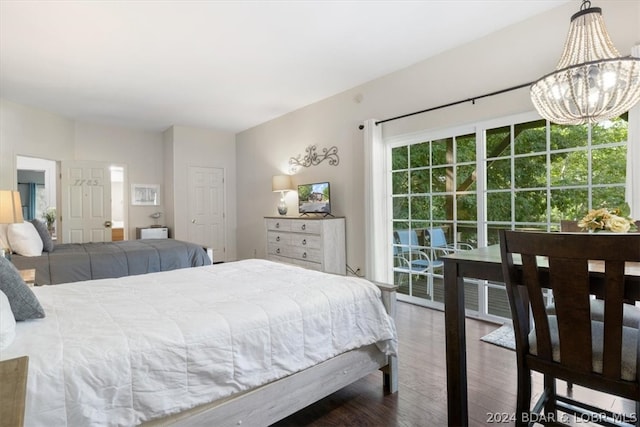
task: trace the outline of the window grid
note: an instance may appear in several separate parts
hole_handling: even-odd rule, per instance
[[[626,157],[626,129],[611,141],[597,139],[591,127],[563,127],[540,120],[529,121],[517,119],[506,125],[496,126],[479,126],[471,133],[460,133],[453,136],[406,141],[390,148],[393,212],[393,229],[419,230],[435,226],[449,227],[453,243],[457,243],[463,230],[465,235],[461,240],[472,243],[474,247],[497,243],[497,228],[533,228],[548,231],[559,230],[560,219],[580,219],[574,214],[599,206],[603,198],[612,193],[616,194],[615,200],[624,199],[625,180],[624,173],[618,181],[609,182],[605,173],[597,183],[594,177],[594,156],[611,154],[602,150],[621,150]],[[419,300],[426,305],[442,305],[444,295],[438,295],[437,280],[442,278],[442,270],[426,275],[420,272],[400,273],[394,268],[396,284],[401,285],[400,293],[409,300]],[[504,302],[503,291],[493,289],[502,285],[476,281],[465,285],[468,307],[478,311],[477,315],[493,321],[506,312],[497,300]],[[583,200],[583,206],[572,206],[574,218],[567,218],[563,212],[562,200],[557,201],[558,196],[567,193]],[[586,170],[571,176],[557,173],[558,159],[584,166]],[[508,165],[507,185],[498,184],[498,180],[487,180],[494,169],[503,169]],[[504,217],[491,213],[496,201],[508,201],[508,216]],[[473,155],[463,154],[464,160],[458,163],[459,140],[468,145],[473,142]],[[538,203],[538,213],[528,218],[518,210],[524,211],[528,203]],[[394,252],[411,249],[411,245],[401,244],[392,236]],[[433,250],[423,238],[416,248],[433,255]],[[424,293],[424,282],[436,279],[435,290]],[[406,157],[398,165],[394,155],[402,151]],[[477,211],[469,215],[469,207],[460,203],[465,199]],[[578,133],[578,137],[564,138],[564,131]],[[459,217],[459,208],[466,209],[466,216]],[[417,159],[426,153],[424,164]],[[519,174],[523,168],[530,176]],[[544,145],[540,139],[540,133],[544,134]],[[403,290],[403,282],[409,285]]]

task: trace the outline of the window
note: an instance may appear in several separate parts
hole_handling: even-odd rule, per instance
[[[603,205],[618,206],[624,204],[625,196],[627,124],[628,118],[626,114],[618,118],[592,126],[560,126],[526,115],[478,125],[472,129],[455,129],[436,135],[422,134],[386,141],[389,150],[393,235],[388,239],[393,248],[394,281],[399,285],[400,299],[441,307],[443,300],[441,250],[432,240],[429,230],[436,227],[443,230],[447,244],[451,247],[479,247],[498,243],[498,228],[526,228],[553,231],[559,229],[561,220],[578,220],[590,209]],[[502,318],[510,316],[506,294],[501,284],[476,281],[467,283],[466,292],[467,309],[485,318]],[[425,258],[432,268],[425,268]]]
[[[514,124],[485,130],[486,156],[483,161],[486,172],[486,221],[488,233],[488,244],[498,243],[497,228],[533,228],[547,231],[558,230],[561,220],[578,220],[590,209],[604,205],[619,206],[625,203],[627,115],[592,126],[563,126],[548,123],[542,120]]]
[[[411,144],[404,144],[391,148],[392,170],[391,174],[393,215],[393,234],[391,238],[394,243],[394,279],[400,286],[400,292],[410,297],[433,302],[443,303],[442,276],[442,261],[438,259],[447,251],[433,239],[431,229],[441,229],[447,246],[454,246],[464,242],[475,246],[477,242],[477,230],[476,137],[475,133],[463,133],[445,138],[426,140]],[[402,239],[402,235],[409,235],[410,239]]]

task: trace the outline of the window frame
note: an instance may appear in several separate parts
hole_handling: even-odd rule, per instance
[[[431,129],[383,138],[386,162],[388,196],[386,221],[391,242],[387,241],[389,252],[393,256],[393,240],[392,235],[396,222],[393,216],[393,197],[407,197],[410,205],[411,193],[400,195],[393,195],[393,149],[432,141],[453,138],[475,133],[476,149],[475,165],[477,177],[475,190],[477,207],[476,219],[477,237],[477,247],[486,247],[489,242],[488,230],[490,225],[498,225],[510,228],[521,225],[515,219],[515,195],[517,191],[514,173],[514,162],[518,159],[525,158],[530,155],[544,155],[546,164],[545,185],[538,190],[546,192],[547,214],[545,223],[537,223],[538,227],[546,225],[546,231],[551,231],[555,222],[551,222],[550,204],[552,191],[565,188],[561,186],[554,187],[551,178],[550,159],[553,154],[572,151],[588,151],[588,183],[584,185],[567,186],[566,188],[587,188],[589,204],[591,206],[593,184],[592,179],[592,147],[602,147],[602,144],[592,144],[591,127],[588,128],[589,140],[586,146],[557,149],[551,150],[551,138],[550,131],[552,124],[546,120],[545,125],[546,132],[545,150],[534,153],[525,153],[515,154],[513,129],[520,124],[545,120],[534,112],[528,112],[482,121],[476,123],[437,129]],[[493,192],[487,188],[487,130],[509,126],[510,132],[509,154],[491,158],[508,159],[510,163],[511,183],[509,189],[500,191],[509,192],[511,199],[511,216],[509,221],[488,221],[487,196]],[[503,285],[484,281],[468,280],[469,285],[478,285],[478,311],[466,309],[467,316],[498,322],[503,322],[506,318],[489,314],[488,299],[489,288],[504,287]],[[433,300],[427,300],[398,292],[398,299],[440,309],[444,309],[444,304]],[[457,171],[456,146],[454,142],[452,163],[445,166],[454,168],[453,195],[455,196],[457,185]],[[629,113],[628,132],[626,140],[623,144],[619,143],[609,144],[614,146],[629,145],[631,139],[630,135],[635,115]],[[444,221],[456,222],[457,208],[457,198],[453,197],[453,219]],[[421,168],[411,168],[411,158],[409,149],[406,169],[395,169],[409,171]],[[411,209],[409,205],[407,223],[412,224]],[[393,262],[387,277],[393,281]],[[616,183],[615,186],[625,186],[625,183]],[[627,157],[631,150],[627,149]],[[452,194],[446,192],[437,194]]]

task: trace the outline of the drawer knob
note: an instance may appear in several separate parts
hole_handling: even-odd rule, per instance
[[[280,225],[278,221],[275,225],[275,228],[279,228],[280,226]]]
[[[306,230],[306,224],[302,224],[301,228],[302,230]]]
[[[280,248],[277,248],[276,251],[277,254],[280,254]]]
[[[277,236],[276,239],[277,242],[281,241],[280,240],[280,236]]]
[[[307,258],[307,254],[305,251],[302,255],[302,258],[306,259]]]
[[[306,239],[303,239],[302,241],[302,245],[306,245],[307,243]]]

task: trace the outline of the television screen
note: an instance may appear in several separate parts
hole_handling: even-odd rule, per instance
[[[331,214],[330,196],[330,187],[328,182],[321,182],[323,183],[318,183],[298,185],[298,195],[299,213],[303,214],[308,213],[314,213]]]

